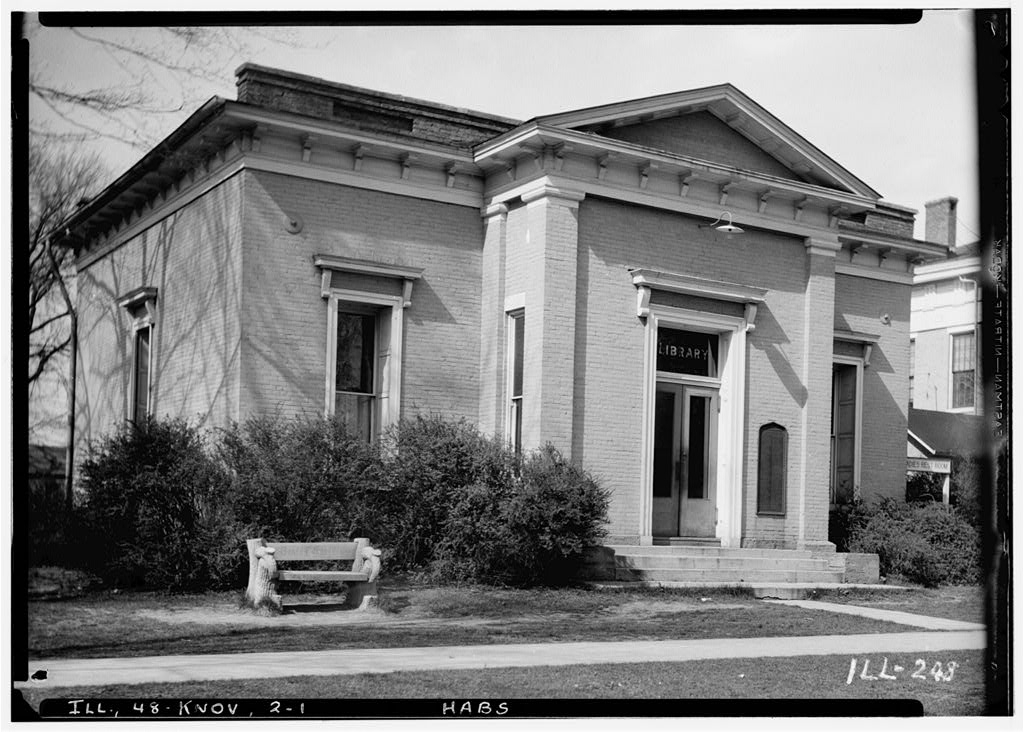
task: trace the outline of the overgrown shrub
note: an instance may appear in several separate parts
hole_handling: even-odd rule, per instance
[[[957,512],[937,503],[909,504],[884,497],[871,507],[861,503],[853,508],[850,515],[849,551],[878,554],[881,574],[888,576],[897,576],[928,586],[943,584],[975,584],[981,581],[981,559],[980,536],[975,526]]]
[[[604,536],[608,496],[589,474],[567,461],[550,445],[516,463],[517,472],[491,484],[479,482],[466,487],[445,523],[445,536],[439,545],[433,566],[435,575],[450,580],[469,580],[525,586],[540,584],[556,585],[568,582],[577,570],[587,547],[597,543]]]
[[[220,434],[219,454],[231,478],[221,498],[220,506],[249,538],[261,536],[269,540],[306,541],[336,540],[353,532],[354,500],[364,481],[371,479],[377,467],[375,451],[349,432],[341,422],[317,417],[286,420],[278,417],[258,417],[231,426]]]
[[[200,430],[184,421],[151,419],[137,424],[126,423],[110,435],[92,444],[81,467],[81,487],[87,499],[81,509],[80,537],[75,540],[83,565],[106,581],[119,586],[146,585],[176,590],[206,587],[214,580],[208,560],[210,547],[205,543],[211,532],[220,533],[227,529],[211,510],[225,482],[223,471],[207,452]]]
[[[609,496],[590,475],[564,458],[558,451],[549,445],[529,457],[523,465],[522,479],[511,496],[507,510],[510,539],[506,579],[517,584],[561,584],[570,580],[578,568],[587,547],[598,543],[604,535]]]
[[[521,585],[565,583],[572,577],[587,547],[601,540],[608,498],[592,477],[548,447],[523,459],[499,439],[487,437],[469,423],[422,415],[394,426],[378,444],[367,444],[333,420],[256,418],[217,433],[216,444],[207,446],[198,430],[184,422],[151,420],[137,427],[129,424],[97,443],[83,464],[80,485],[88,499],[82,508],[88,533],[83,539],[86,566],[109,583],[176,589],[242,587],[247,579],[246,537],[293,541],[345,540],[364,535],[383,551],[387,571],[430,571],[437,580],[488,582]]]
[[[380,443],[379,468],[375,481],[365,482],[355,509],[354,521],[356,530],[384,549],[385,567],[394,570],[424,569],[435,558],[437,545],[445,538],[448,522],[456,506],[477,486],[482,487],[481,498],[494,500],[516,473],[516,457],[501,441],[485,437],[472,425],[464,421],[449,421],[437,416],[421,415],[401,422],[388,431]]]

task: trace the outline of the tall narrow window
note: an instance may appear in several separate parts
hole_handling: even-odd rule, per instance
[[[784,515],[786,511],[786,488],[788,435],[785,428],[775,423],[768,423],[759,429],[757,514]]]
[[[909,363],[909,405],[912,407],[914,403],[914,380],[916,356],[916,340],[910,340]]]
[[[334,415],[354,433],[369,441],[373,433],[376,401],[374,370],[376,338],[376,316],[371,314],[354,313],[338,311],[337,323]]]
[[[975,406],[975,382],[976,354],[975,333],[956,334],[952,336],[952,408],[970,408]]]
[[[134,369],[133,420],[137,423],[145,421],[149,414],[150,376],[150,360],[151,326],[148,325],[135,329],[134,358]]]
[[[835,363],[833,367],[833,398],[831,432],[832,447],[830,479],[830,504],[848,504],[854,501],[856,495],[857,461],[858,440],[857,405],[859,398],[857,388],[857,366],[849,364]]]
[[[522,448],[523,388],[524,338],[525,315],[523,310],[509,315],[509,386],[509,410],[508,433],[511,444],[517,453],[521,452]]]

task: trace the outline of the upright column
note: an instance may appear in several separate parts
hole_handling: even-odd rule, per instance
[[[828,542],[828,525],[832,372],[835,298],[835,254],[841,247],[836,239],[809,238],[805,241],[807,254],[807,281],[804,306],[803,382],[807,391],[802,417],[802,448],[800,458],[798,548],[834,550],[834,546]]]
[[[484,238],[482,255],[481,308],[480,389],[479,426],[483,432],[491,434],[498,433],[503,429],[505,368],[505,322],[504,313],[507,218],[508,208],[503,204],[495,204],[482,210],[484,222]]]
[[[524,371],[524,408],[523,447],[530,450],[549,441],[567,456],[571,456],[575,365],[574,360],[575,347],[578,208],[584,194],[545,185],[521,197],[527,205],[528,225],[525,246],[526,279]]]

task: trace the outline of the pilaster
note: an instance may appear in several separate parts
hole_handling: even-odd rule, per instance
[[[798,486],[799,515],[798,548],[821,548],[828,540],[828,522],[832,385],[832,363],[835,298],[835,254],[841,248],[837,239],[809,238],[805,240],[806,250],[807,276],[804,303],[804,338],[802,379],[806,389],[806,394],[801,423],[801,471]]]
[[[545,185],[521,196],[527,205],[528,228],[525,245],[527,280],[525,310],[524,402],[523,445],[527,450],[550,442],[567,456],[571,456],[572,442],[575,363],[578,208],[584,194]]]
[[[505,273],[508,207],[503,204],[495,204],[480,211],[484,221],[484,232],[481,262],[481,326],[479,426],[484,433],[495,434],[501,431],[503,426],[505,370],[505,319],[503,310],[505,293]]]

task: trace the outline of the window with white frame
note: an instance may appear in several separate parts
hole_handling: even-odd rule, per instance
[[[118,298],[115,303],[127,311],[131,320],[131,367],[129,401],[126,418],[136,423],[145,421],[152,412],[154,369],[154,334],[156,311],[157,287],[139,287]]]
[[[975,407],[976,372],[976,341],[974,332],[952,334],[951,384],[952,388],[951,406],[954,409]]]
[[[136,423],[144,422],[150,414],[151,354],[152,326],[149,322],[134,328],[134,352],[132,408],[132,421]]]
[[[378,398],[376,391],[376,360],[378,327],[376,314],[366,312],[366,308],[353,311],[343,303],[339,303],[336,320],[334,392],[334,416],[353,433],[369,441],[374,434],[378,419],[376,415]]]
[[[401,411],[402,357],[404,310],[411,306],[413,282],[421,277],[422,269],[325,254],[316,254],[313,263],[321,269],[321,295],[327,302],[326,370],[325,415],[343,421],[353,433],[371,440],[399,421]]]
[[[525,327],[525,313],[522,309],[508,314],[508,357],[509,361],[508,414],[507,432],[510,443],[517,453],[522,451],[523,390],[524,347]]]

